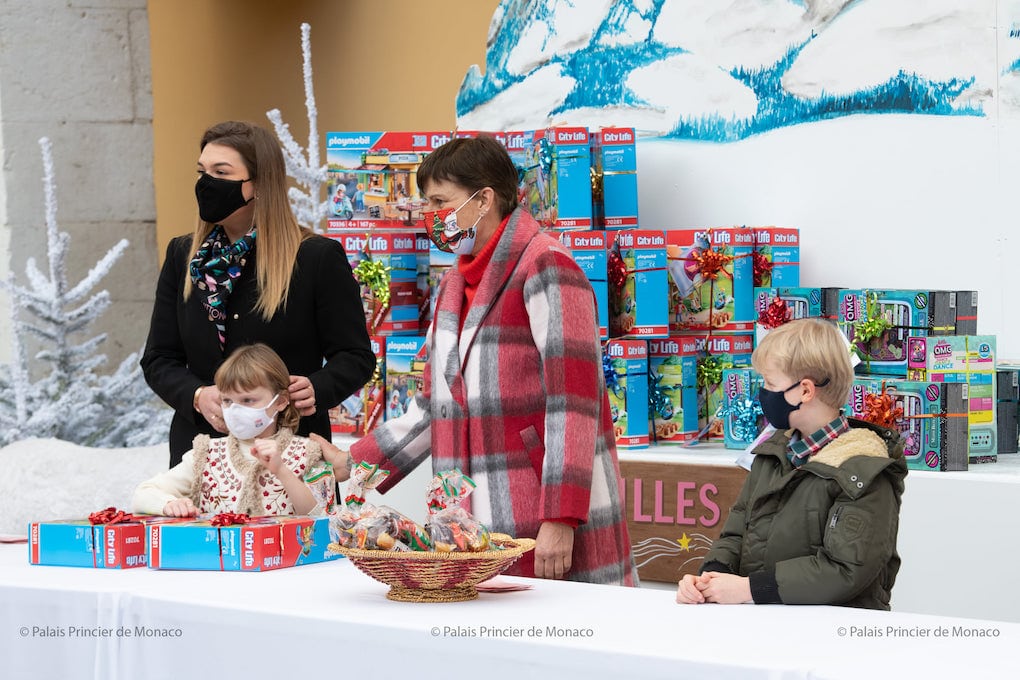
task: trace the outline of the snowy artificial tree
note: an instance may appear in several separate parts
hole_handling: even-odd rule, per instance
[[[53,438],[93,447],[117,447],[142,446],[167,440],[171,410],[159,403],[145,383],[139,367],[137,353],[126,358],[112,375],[98,375],[95,370],[106,362],[106,356],[95,352],[107,335],[103,334],[75,342],[111,303],[106,289],[88,296],[130,244],[122,238],[96,264],[80,282],[73,286],[68,285],[65,262],[71,236],[58,230],[56,190],[50,140],[44,137],[39,140],[43,161],[48,264],[48,275],[38,270],[34,257],[27,260],[25,274],[29,285],[18,285],[13,275],[0,284],[11,296],[12,362],[0,366],[0,447],[25,438]],[[34,358],[49,370],[48,374],[33,380],[25,339],[31,334],[42,347]]]
[[[287,124],[283,123],[280,109],[273,109],[267,112],[267,116],[274,126],[276,133],[282,144],[287,173],[304,191],[293,186],[288,191],[291,207],[299,224],[321,233],[320,223],[328,214],[328,200],[320,200],[321,191],[327,180],[327,165],[320,163],[317,115],[312,79],[310,36],[310,24],[302,23],[301,28],[305,101],[309,125],[309,136],[307,149],[302,149],[293,138]]]

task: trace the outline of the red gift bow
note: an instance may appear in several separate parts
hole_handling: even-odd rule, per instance
[[[880,394],[867,393],[864,397],[864,410],[861,418],[868,422],[888,428],[895,428],[897,421],[903,417],[903,408],[894,406],[895,401],[892,396],[886,393],[884,383]]]
[[[124,523],[140,521],[140,518],[121,510],[116,509],[113,505],[103,510],[91,513],[88,518],[91,525],[100,525]]]
[[[767,329],[774,329],[788,322],[792,316],[792,312],[784,301],[777,295],[766,307],[759,312],[758,322]]]
[[[211,520],[211,526],[226,526],[244,524],[251,522],[252,518],[248,514],[242,513],[233,513],[228,512],[215,515]]]

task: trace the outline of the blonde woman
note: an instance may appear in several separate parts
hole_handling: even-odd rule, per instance
[[[358,287],[340,242],[316,235],[298,225],[288,204],[284,159],[278,142],[267,129],[247,123],[230,121],[211,126],[201,137],[195,192],[200,215],[194,233],[171,240],[158,283],[148,339],[141,364],[147,382],[162,399],[175,409],[170,435],[170,467],[179,463],[197,434],[226,434],[219,391],[212,379],[217,369],[234,348],[257,342],[266,343],[281,356],[290,373],[289,398],[302,417],[296,431],[300,435],[318,434],[329,439],[328,410],[365,384],[375,366],[364,321]]]

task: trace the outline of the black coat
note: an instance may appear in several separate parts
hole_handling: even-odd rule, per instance
[[[170,433],[170,466],[176,465],[192,446],[192,440],[198,433],[221,436],[193,407],[194,393],[199,386],[212,384],[214,373],[232,349],[260,341],[272,347],[281,357],[292,375],[307,376],[314,387],[317,409],[313,415],[302,418],[296,434],[303,435],[313,432],[330,438],[329,410],[366,383],[375,368],[375,358],[370,348],[359,288],[340,242],[316,235],[303,241],[298,252],[285,309],[280,309],[268,323],[254,310],[258,293],[253,250],[227,302],[226,347],[221,351],[215,326],[210,322],[202,301],[203,292],[194,287],[187,302],[182,297],[192,236],[177,237],[170,242],[158,283],[148,339],[141,364],[148,385],[175,410]]]

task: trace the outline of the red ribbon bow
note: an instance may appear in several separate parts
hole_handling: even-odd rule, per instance
[[[759,312],[758,322],[767,329],[774,329],[788,322],[792,316],[792,312],[784,301],[778,295],[770,301],[766,307]]]
[[[114,524],[140,521],[140,519],[129,513],[119,510],[112,506],[102,510],[91,513],[88,518],[91,525],[99,525]]]
[[[224,526],[244,524],[251,522],[252,518],[248,514],[242,513],[220,513],[214,516],[211,521],[211,526]]]
[[[756,287],[761,287],[766,275],[771,273],[774,265],[764,254],[756,250],[752,255],[753,269],[753,285]]]
[[[868,393],[864,397],[864,409],[861,419],[884,427],[894,429],[898,420],[904,416],[902,407],[894,407],[895,401],[891,395],[886,394],[884,384],[881,394]]]

